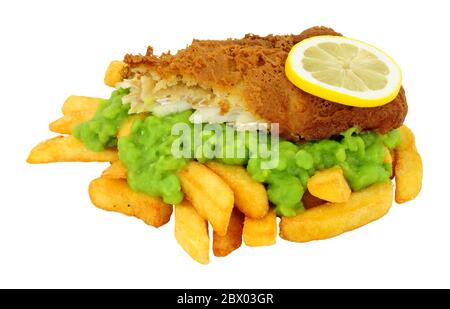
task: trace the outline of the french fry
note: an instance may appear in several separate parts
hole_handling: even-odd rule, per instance
[[[65,134],[71,134],[73,127],[78,124],[91,119],[95,114],[101,99],[78,96],[70,96],[63,105],[63,110],[64,116],[52,122],[49,126],[50,130],[56,133]],[[120,128],[117,135],[118,138],[129,135],[133,121],[136,119],[143,119],[147,114],[143,113],[141,114],[130,116],[124,124]]]
[[[169,221],[172,211],[172,206],[166,204],[159,198],[149,196],[143,193],[136,192],[130,189],[126,180],[116,179],[97,178],[90,183],[89,188],[89,193],[92,203],[97,207],[105,210],[118,212],[129,216],[133,216],[142,220],[147,224],[156,227],[162,226]]]
[[[63,134],[71,134],[73,127],[80,123],[81,123],[90,119],[94,116],[95,112],[90,110],[88,111],[76,112],[69,114],[65,115],[49,124],[49,129],[53,132]]]
[[[384,147],[385,152],[385,156],[383,162],[383,163],[388,164],[394,163],[393,162],[393,160],[391,150],[390,150],[386,147]]]
[[[121,61],[112,61],[109,65],[105,74],[104,81],[105,84],[111,87],[115,87],[116,83],[121,82],[123,79],[125,75],[128,68],[127,64]]]
[[[196,261],[202,264],[209,264],[209,251],[210,241],[208,231],[208,223],[198,214],[196,210],[187,200],[175,206],[175,237],[180,246]]]
[[[28,163],[36,164],[58,162],[104,162],[117,161],[118,157],[117,150],[110,149],[99,152],[95,152],[87,149],[82,142],[78,141],[74,136],[58,136],[42,142],[33,148],[30,153],[27,160]]]
[[[102,178],[115,179],[127,179],[127,169],[125,165],[119,160],[117,161],[113,161],[109,167],[105,170],[104,170],[102,174]]]
[[[117,137],[118,138],[125,136],[127,136],[130,134],[131,128],[132,125],[134,120],[139,119],[143,119],[144,117],[148,115],[144,113],[141,114],[133,115],[128,118],[125,123],[123,123],[118,132]]]
[[[95,113],[99,105],[102,100],[101,98],[88,97],[84,96],[74,96],[74,95],[67,98],[62,107],[62,111],[64,115],[70,115],[76,113],[82,112],[86,112]]]
[[[404,150],[413,148],[414,149],[416,150],[415,139],[415,137],[413,133],[406,125],[402,125],[400,128],[401,139],[401,143],[396,149]]]
[[[342,169],[339,167],[335,167],[317,172],[309,179],[307,184],[308,190],[311,194],[323,200],[336,203],[341,203],[346,201],[350,198],[351,190],[345,178],[344,177]]]
[[[209,168],[223,179],[230,187],[233,190],[235,199],[235,206],[248,217],[255,218],[261,218],[265,216],[269,209],[269,203],[265,187],[261,184],[252,179],[244,167],[235,165],[226,165],[214,161],[210,161],[205,164]]]
[[[276,240],[277,232],[276,213],[275,210],[269,210],[266,216],[261,219],[256,219],[245,217],[243,231],[243,237],[244,241],[247,246],[267,246],[275,244]]]
[[[227,184],[216,174],[205,166],[195,161],[191,161],[186,167],[179,171],[178,175],[181,183],[182,189],[186,195],[187,199],[191,202],[201,217],[210,222],[214,230],[218,235],[222,236],[226,235],[229,222],[234,203],[234,197],[233,192]]]
[[[405,126],[401,127],[402,144],[395,149],[395,163],[394,167],[396,184],[395,195],[395,199],[397,203],[403,203],[413,199],[418,195],[421,189],[423,173],[423,167],[421,158],[416,148],[414,135],[410,129]]]
[[[302,201],[303,204],[305,209],[308,209],[313,208],[326,203],[327,202],[323,200],[318,198],[313,195],[308,191],[304,191],[306,192],[303,194]]]
[[[343,203],[329,203],[312,208],[293,217],[282,217],[280,224],[280,235],[283,239],[296,242],[304,242],[323,239],[330,238],[351,230],[358,228],[379,218],[386,214],[392,205],[392,195],[393,191],[392,184],[390,181],[385,183],[375,184],[367,188],[357,192],[353,192],[349,200]]]
[[[227,233],[225,236],[221,236],[214,232],[213,235],[213,252],[215,256],[222,257],[226,256],[241,246],[242,240],[242,233],[244,221],[244,214],[242,213],[235,207],[232,212],[229,223]]]
[[[124,137],[129,135],[131,131],[131,127],[134,119],[133,118],[129,118],[120,128],[117,134],[117,138]]]

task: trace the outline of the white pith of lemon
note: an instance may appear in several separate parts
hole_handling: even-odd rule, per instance
[[[304,40],[293,46],[286,60],[285,71],[287,77],[291,82],[304,91],[327,100],[350,106],[365,107],[371,107],[380,106],[390,102],[396,97],[400,89],[402,81],[401,69],[391,57],[379,49],[361,41],[339,36],[316,36]]]

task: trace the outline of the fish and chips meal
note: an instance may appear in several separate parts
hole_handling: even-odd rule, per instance
[[[40,143],[31,150],[27,162],[34,164],[57,162],[110,162],[109,166],[98,178],[91,181],[88,192],[95,207],[135,217],[156,228],[168,223],[174,210],[175,239],[193,259],[202,264],[209,264],[211,241],[213,254],[219,257],[226,256],[241,246],[242,239],[247,246],[266,246],[275,244],[278,234],[285,240],[299,242],[326,239],[352,230],[378,219],[388,212],[393,202],[403,203],[413,199],[420,193],[422,178],[422,163],[412,131],[403,124],[408,109],[400,68],[392,58],[378,48],[358,40],[347,38],[327,27],[313,27],[297,35],[270,35],[263,37],[248,33],[243,39],[211,40],[193,40],[192,44],[174,54],[166,53],[156,56],[150,46],[144,55],[126,55],[122,61],[112,61],[105,74],[104,83],[114,88],[108,99],[71,95],[63,104],[62,117],[50,123],[49,129],[59,135]]]

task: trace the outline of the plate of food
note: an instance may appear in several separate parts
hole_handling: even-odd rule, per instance
[[[150,46],[144,54],[136,55],[126,54],[122,61],[113,60],[105,72],[104,83],[113,88],[110,98],[98,98],[75,95],[69,96],[62,106],[62,117],[50,123],[49,130],[59,135],[35,145],[26,162],[33,164],[60,162],[110,162],[110,166],[89,185],[88,192],[93,205],[101,209],[135,217],[156,228],[162,226],[174,216],[176,241],[197,262],[207,264],[210,260],[210,249],[218,257],[226,256],[241,246],[243,240],[247,246],[273,246],[279,238],[298,243],[327,239],[363,226],[384,216],[395,202],[403,203],[414,199],[420,192],[422,180],[422,161],[416,147],[413,131],[404,125],[408,109],[400,67],[390,56],[378,48],[362,41],[346,37],[330,28],[314,27],[295,35],[275,35],[261,36],[250,34],[240,39],[214,40],[194,40],[190,45],[174,54],[166,53],[156,56]]]

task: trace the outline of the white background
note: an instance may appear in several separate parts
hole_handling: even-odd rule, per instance
[[[0,228],[0,287],[148,288],[365,288],[450,287],[450,221],[448,149],[450,66],[448,1],[427,1],[420,4],[413,1],[222,1],[79,1],[1,1],[0,8],[1,145]],[[29,165],[25,163],[29,150],[38,142],[54,135],[47,128],[47,124],[60,116],[60,108],[66,97],[72,94],[107,97],[110,91],[103,83],[104,70],[112,59],[121,59],[125,53],[144,53],[147,45],[152,43],[157,53],[182,48],[193,39],[240,37],[249,32],[262,35],[296,33],[315,25],[328,25],[348,36],[362,39],[387,51],[402,66],[409,107],[406,123],[414,130],[425,167],[423,191],[417,199],[401,206],[395,205],[386,217],[365,227],[330,240],[303,244],[288,243],[280,239],[275,246],[262,248],[242,247],[224,259],[213,258],[209,266],[202,266],[191,260],[177,244],[173,236],[173,221],[160,229],[150,228],[139,220],[99,210],[91,205],[87,191],[90,180],[98,176],[107,164],[77,164]]]

